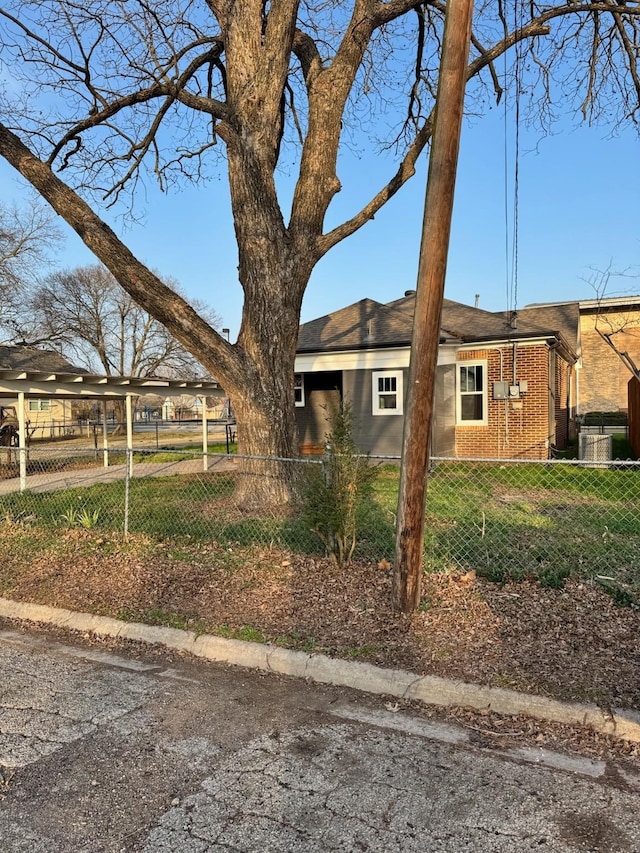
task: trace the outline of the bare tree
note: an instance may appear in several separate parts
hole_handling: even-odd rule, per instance
[[[414,173],[416,160],[430,143],[445,3],[440,0],[357,0],[311,3],[306,0],[156,0],[87,0],[10,0],[0,13],[2,57],[16,80],[0,101],[0,153],[63,216],[139,305],[158,320],[220,380],[233,398],[238,418],[241,451],[289,457],[296,452],[293,394],[293,371],[300,307],[313,268],[326,253],[367,223]],[[559,101],[587,121],[637,122],[640,108],[639,44],[640,8],[636,0],[553,0],[547,5],[517,0],[508,8],[501,0],[477,4],[468,74],[468,108],[480,113],[514,78],[519,92],[529,92],[529,118],[547,128]],[[135,191],[149,174],[166,190],[176,183],[206,179],[225,155],[244,298],[242,322],[237,343],[227,342],[183,299],[168,288],[131,253],[97,214],[102,205],[135,203]],[[325,229],[325,218],[341,186],[337,159],[344,133],[377,136],[382,115],[391,137],[380,142],[397,153],[397,162],[386,178],[372,171],[370,199],[343,222]],[[265,478],[261,494],[251,485],[252,496],[279,501],[289,497],[284,482]],[[277,167],[284,162],[297,177],[292,196],[279,196]],[[503,76],[495,61],[509,52],[511,65]]]
[[[0,329],[8,339],[14,338],[20,329],[19,317],[23,313],[25,292],[51,263],[52,257],[63,237],[55,225],[51,211],[38,201],[33,200],[22,207],[0,204],[0,299],[2,306],[0,313]]]
[[[30,300],[28,313],[36,336],[57,348],[70,360],[94,372],[135,377],[202,378],[206,369],[170,333],[166,327],[139,307],[104,266],[93,265],[52,273],[36,288]],[[204,305],[196,303],[199,313],[214,327],[219,325],[219,318]],[[176,282],[164,282],[177,291]]]
[[[171,334],[166,327],[139,307],[104,266],[94,265],[55,272],[46,278],[32,293],[26,313],[31,337],[58,350],[70,360],[91,371],[111,376],[116,375],[137,377],[202,378],[207,370]],[[203,304],[194,303],[200,314],[214,327],[219,325],[219,318]],[[124,400],[115,400],[117,432],[125,418]],[[177,282],[164,282],[177,291]]]

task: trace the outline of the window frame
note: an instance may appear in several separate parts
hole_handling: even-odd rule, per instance
[[[456,362],[456,426],[488,426],[488,362],[485,358],[476,360],[464,360]],[[482,367],[482,387],[481,391],[462,391],[461,387],[460,368]],[[462,414],[462,399],[464,395],[473,396],[477,396],[481,394],[483,418],[479,419],[463,419]]]
[[[51,412],[51,398],[30,398],[27,402],[27,410],[34,413]]]
[[[304,373],[294,373],[294,407],[305,407],[305,392]],[[296,399],[296,392],[300,389],[300,400]],[[297,384],[298,379],[300,380],[300,385]]]
[[[372,371],[372,416],[384,416],[403,415],[403,369],[398,370],[384,370]],[[378,380],[381,378],[394,378],[396,381],[396,388],[395,392],[390,391],[386,393],[395,393],[397,406],[394,408],[383,408],[379,406],[379,395],[385,393],[378,390]]]

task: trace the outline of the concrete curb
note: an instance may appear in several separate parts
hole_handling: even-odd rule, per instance
[[[416,700],[425,704],[466,707],[509,715],[526,714],[535,718],[572,725],[589,725],[596,731],[640,743],[640,712],[615,708],[611,713],[592,704],[570,703],[544,697],[519,693],[515,691],[449,680],[435,676],[419,676],[403,670],[391,670],[368,664],[341,660],[257,643],[228,639],[176,629],[151,626],[57,608],[0,598],[0,617],[44,623],[58,627],[110,637],[131,639],[182,651],[216,662],[263,670],[284,675],[307,678],[319,683],[348,687],[366,692]]]

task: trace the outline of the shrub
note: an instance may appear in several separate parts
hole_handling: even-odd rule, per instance
[[[372,495],[376,471],[370,465],[368,455],[360,454],[353,438],[353,413],[351,404],[344,400],[340,407],[331,413],[331,430],[327,437],[327,445],[323,466],[314,465],[308,473],[302,487],[302,512],[304,521],[323,543],[330,557],[340,567],[348,566],[356,546],[359,511]]]

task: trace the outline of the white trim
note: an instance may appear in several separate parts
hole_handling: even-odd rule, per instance
[[[132,398],[131,393],[127,393],[125,397],[126,423],[126,433],[127,461],[129,478],[133,476],[133,421]]]
[[[543,337],[529,338],[524,339],[516,338],[507,338],[485,342],[472,342],[456,347],[459,352],[479,351],[490,350],[500,350],[507,346],[511,347],[515,342],[518,347],[531,346],[539,346],[542,344],[548,344],[549,340],[555,336],[551,334]]]
[[[524,306],[524,309],[532,309],[550,307],[554,307],[577,304],[580,310],[589,308],[605,306],[636,305],[640,303],[640,295],[631,295],[615,297],[604,297],[601,299],[587,299],[571,300],[559,302],[535,303],[530,303]]]
[[[295,357],[295,373],[308,373],[324,371],[365,370],[379,370],[408,368],[410,359],[410,349],[408,346],[377,349],[370,349],[330,352],[300,353]],[[438,365],[445,365],[454,364],[459,344],[440,344],[438,351]]]
[[[301,408],[305,406],[305,391],[304,374],[297,372],[294,375],[294,406]],[[295,399],[295,391],[299,388],[301,396],[299,400]],[[299,376],[300,382],[299,386],[296,385],[296,381]]]
[[[129,393],[159,393],[163,396],[181,396],[185,389],[201,393],[220,391],[220,385],[215,380],[190,380],[146,379],[126,377],[108,377],[89,374],[52,373],[34,371],[17,371],[0,369],[0,396],[13,396],[18,393],[24,393],[27,398],[38,398],[71,397],[79,398],[100,397],[124,397]]]
[[[372,371],[372,415],[376,416],[403,415],[403,370],[395,370],[393,371]],[[395,395],[395,406],[387,408],[379,406],[381,397]],[[380,379],[395,381],[395,387],[387,390],[381,390],[378,384]]]
[[[26,491],[27,469],[27,459],[26,455],[27,451],[27,426],[25,416],[25,396],[23,392],[18,392],[18,407],[17,411],[18,417],[19,448],[18,447],[19,461],[19,488],[20,492]]]
[[[205,473],[208,469],[208,434],[207,411],[206,397],[203,395],[201,399],[202,403],[202,438],[203,460],[203,470]]]
[[[456,366],[456,426],[487,426],[488,422],[488,363],[486,359],[480,359],[471,361],[463,360],[458,362]],[[462,392],[460,386],[460,368],[465,367],[479,367],[483,368],[482,385],[482,404],[483,418],[476,420],[462,420],[461,406]]]

